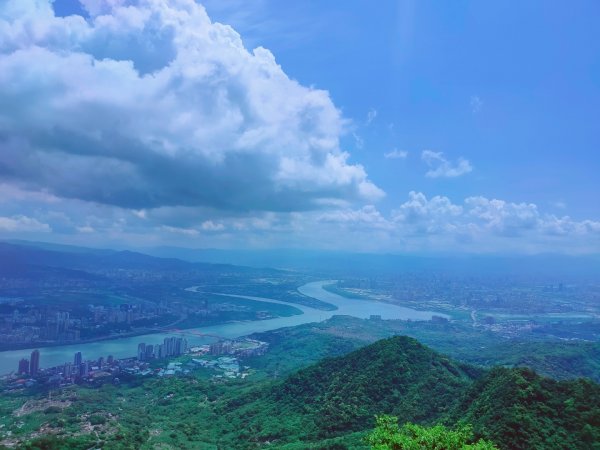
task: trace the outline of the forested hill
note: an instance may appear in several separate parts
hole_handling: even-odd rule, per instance
[[[476,436],[491,440],[502,449],[592,449],[600,439],[600,385],[584,380],[561,382],[541,377],[528,370],[498,368],[486,371],[452,361],[408,337],[393,337],[375,343],[342,357],[329,359],[299,371],[278,384],[231,401],[223,412],[227,418],[224,432],[230,439],[235,435],[242,440],[278,443],[302,441],[311,447],[318,442],[339,442],[342,448],[360,438],[355,433],[373,428],[375,414],[390,414],[398,417],[401,424],[408,421],[428,425],[440,423],[453,427],[463,422],[472,424]]]
[[[490,438],[505,448],[518,449],[600,449],[600,385],[583,379],[559,382],[540,376],[527,368],[494,368],[475,383],[450,416],[449,423],[455,423],[461,420],[473,424],[476,434]]]

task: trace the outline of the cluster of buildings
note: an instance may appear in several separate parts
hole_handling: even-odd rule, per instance
[[[81,352],[76,352],[73,358],[73,362],[68,362],[63,365],[52,367],[45,369],[40,369],[40,351],[36,349],[32,352],[29,360],[25,358],[21,359],[18,364],[17,377],[28,376],[33,379],[40,377],[52,376],[52,381],[57,381],[56,376],[62,381],[74,381],[80,378],[85,378],[94,372],[106,370],[113,366],[121,360],[116,360],[111,354],[107,358],[101,357],[96,360],[84,360]]]
[[[36,349],[31,352],[30,359],[24,358],[19,361],[16,376],[8,386],[9,390],[32,385],[36,383],[48,383],[56,385],[61,385],[84,381],[92,381],[110,376],[119,383],[117,376],[121,371],[134,375],[151,373],[147,361],[153,359],[160,359],[180,356],[188,352],[188,344],[186,338],[176,337],[166,337],[162,344],[155,345],[142,343],[138,345],[137,357],[116,359],[111,355],[93,360],[84,359],[82,352],[78,351],[73,356],[73,361],[57,366],[40,369],[40,351]]]
[[[11,313],[0,314],[0,343],[9,346],[38,343],[42,344],[60,342],[75,342],[105,335],[110,332],[126,332],[135,327],[144,326],[163,317],[175,314],[164,301],[158,304],[121,304],[113,306],[96,305],[90,305],[86,312],[75,314],[68,311],[59,311],[49,308],[42,308],[20,303],[16,301],[8,304],[12,309]]]
[[[152,375],[160,377],[188,373],[196,368],[204,367],[222,371],[224,375],[215,375],[216,378],[245,378],[249,373],[241,370],[239,359],[262,355],[268,350],[268,343],[251,339],[223,340],[199,347],[189,348],[187,340],[182,337],[167,337],[159,344],[139,343],[135,357],[117,359],[111,355],[93,360],[84,359],[81,351],[74,353],[72,361],[53,367],[40,369],[40,351],[36,349],[32,351],[29,359],[24,358],[19,361],[17,372],[3,388],[8,391],[38,384],[46,384],[55,386],[68,385],[74,383],[87,383],[100,384],[108,382],[119,383],[119,377],[129,375],[137,376]],[[178,357],[189,353],[195,357],[203,357],[180,362],[171,361],[164,367],[158,367],[150,362],[173,357]]]
[[[30,375],[35,376],[39,371],[39,367],[40,353],[37,349],[32,351],[31,355],[30,360],[23,358],[19,361],[18,366],[18,375]]]
[[[239,377],[244,378],[248,374],[240,372],[240,366],[239,361],[237,358],[230,356],[222,356],[215,359],[192,359],[192,363],[197,367],[200,367],[212,369],[219,369],[223,371],[223,375],[215,375],[215,378],[222,378],[223,376],[227,378],[234,378]]]
[[[132,324],[137,321],[147,319],[153,319],[168,313],[169,309],[163,301],[156,305],[134,304],[122,304],[110,307],[101,305],[97,306],[91,305],[89,309],[91,316],[87,319],[94,324]]]
[[[11,344],[24,344],[36,342],[51,341],[58,341],[62,342],[79,340],[81,336],[80,330],[81,326],[81,320],[71,318],[69,312],[55,312],[51,313],[34,308],[23,312],[16,309],[9,315],[0,316],[0,343]]]
[[[203,358],[193,358],[191,361],[193,367],[199,367],[217,370],[223,372],[214,376],[214,378],[244,378],[250,374],[247,370],[242,370],[240,363],[240,359],[261,355],[265,354],[268,349],[268,343],[248,338],[232,340],[222,340],[200,348],[192,349],[192,353],[196,356],[203,356]],[[247,365],[243,369],[250,369]]]
[[[209,354],[214,356],[229,355],[233,355],[239,358],[245,358],[255,356],[260,356],[266,353],[268,349],[268,343],[248,338],[243,339],[229,340],[223,340],[210,344],[208,352]]]
[[[162,344],[157,344],[155,345],[142,343],[138,344],[137,359],[140,361],[147,361],[153,359],[163,359],[169,357],[173,357],[180,356],[187,353],[189,347],[186,339],[181,337],[166,337]]]

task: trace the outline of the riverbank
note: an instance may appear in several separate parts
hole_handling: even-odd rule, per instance
[[[134,337],[168,332],[173,329],[184,330],[223,325],[239,322],[245,322],[267,320],[304,314],[301,306],[273,300],[267,301],[258,297],[254,297],[214,293],[221,296],[227,297],[241,306],[247,307],[249,311],[239,312],[233,312],[221,311],[221,318],[193,316],[181,317],[175,321],[164,325],[137,329],[123,333],[101,336],[75,341],[54,342],[50,341],[41,341],[32,343],[12,344],[0,344],[0,352],[16,350],[27,350],[76,345],[82,345],[110,340],[124,339]],[[268,314],[266,317],[260,317],[260,313]],[[194,287],[186,289],[193,292]]]
[[[332,304],[338,309],[334,311],[323,311],[295,304],[293,308],[301,310],[302,314],[255,321],[222,323],[222,324],[175,330],[161,330],[157,333],[107,339],[88,343],[80,343],[47,347],[40,354],[40,367],[52,367],[73,360],[74,353],[81,351],[85,359],[96,359],[100,357],[111,355],[116,358],[123,358],[135,356],[138,343],[155,344],[161,343],[165,337],[184,334],[190,345],[201,345],[216,341],[214,336],[232,339],[256,333],[313,322],[320,322],[328,319],[334,315],[347,315],[359,318],[368,318],[376,315],[383,319],[418,320],[430,320],[433,316],[441,314],[430,311],[421,311],[376,301],[347,299],[322,289],[324,284],[332,284],[331,280],[307,283],[298,289],[301,294]],[[0,351],[0,374],[5,374],[17,369],[19,360],[30,356],[27,350]],[[277,300],[259,297],[237,296],[238,302],[261,302],[291,305]]]

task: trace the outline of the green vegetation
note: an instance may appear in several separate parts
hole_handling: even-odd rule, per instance
[[[481,439],[474,442],[471,427],[464,426],[456,430],[449,430],[440,424],[429,428],[409,423],[405,424],[400,428],[396,417],[384,415],[376,418],[377,427],[369,434],[366,440],[373,450],[491,450],[498,449],[492,443]]]
[[[268,355],[244,360],[258,372],[245,379],[213,379],[202,368],[187,376],[145,379],[122,376],[120,386],[106,384],[98,388],[73,387],[52,392],[51,402],[46,392],[4,394],[0,399],[0,437],[5,445],[20,442],[19,448],[104,449],[253,449],[266,447],[274,449],[367,449],[370,445],[378,449],[415,448],[423,440],[437,442],[440,449],[493,449],[492,442],[500,449],[598,449],[600,440],[600,385],[585,380],[557,381],[542,377],[527,369],[497,368],[486,370],[452,360],[406,336],[384,339],[341,356],[326,357],[336,353],[345,353],[364,342],[366,334],[355,334],[349,322],[338,318],[326,326],[301,327],[269,333],[271,346]],[[299,370],[293,368],[309,360],[324,358],[321,362]],[[285,339],[297,333],[305,337],[293,342]],[[374,416],[391,415],[398,419],[382,418],[375,424]],[[352,340],[340,334],[341,328],[354,335]],[[397,422],[413,424],[399,427]]]
[[[465,420],[472,424],[476,433],[490,438],[508,448],[583,449],[600,449],[600,386],[587,380],[564,381],[560,382],[541,377],[528,369],[516,369],[494,368],[476,382],[462,400],[460,405],[451,415],[451,420]]]
[[[265,356],[250,360],[253,366],[264,370],[272,376],[281,376],[327,357],[340,356],[381,339],[396,335],[409,336],[456,360],[477,366],[490,367],[497,365],[512,367],[528,367],[543,375],[560,380],[584,377],[600,383],[600,342],[593,342],[500,338],[492,333],[460,322],[433,321],[368,320],[345,316],[333,316],[330,320],[255,334],[256,339],[270,343],[270,350]]]
[[[346,356],[329,359],[291,375],[282,386],[275,389],[274,395],[280,403],[286,404],[311,419],[304,429],[314,428],[316,436],[329,437],[345,432],[367,429],[372,423],[374,415],[381,411],[401,415],[403,420],[424,423],[433,423],[443,416],[444,412],[451,409],[479,373],[477,369],[456,364],[407,337],[394,337],[360,349]],[[427,402],[423,401],[423,394],[427,392]]]

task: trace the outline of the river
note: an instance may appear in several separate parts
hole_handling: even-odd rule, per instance
[[[118,338],[89,343],[48,347],[40,348],[40,367],[50,367],[73,361],[74,353],[81,351],[84,359],[97,359],[101,356],[113,355],[117,359],[136,355],[138,343],[155,344],[161,343],[166,336],[184,335],[191,346],[215,342],[215,337],[199,335],[203,334],[228,338],[235,338],[255,333],[312,322],[324,321],[334,315],[348,315],[360,318],[367,318],[371,315],[380,315],[383,319],[430,320],[433,315],[445,316],[431,311],[420,311],[377,301],[350,299],[326,291],[323,286],[333,281],[319,281],[305,284],[297,289],[303,294],[334,305],[338,308],[333,311],[324,311],[304,306],[261,297],[243,296],[236,295],[235,297],[274,303],[281,303],[294,306],[303,312],[299,315],[263,320],[243,322],[234,322],[174,332],[157,333],[124,338]],[[20,359],[30,357],[31,350],[0,351],[0,374],[5,374],[16,370]]]

